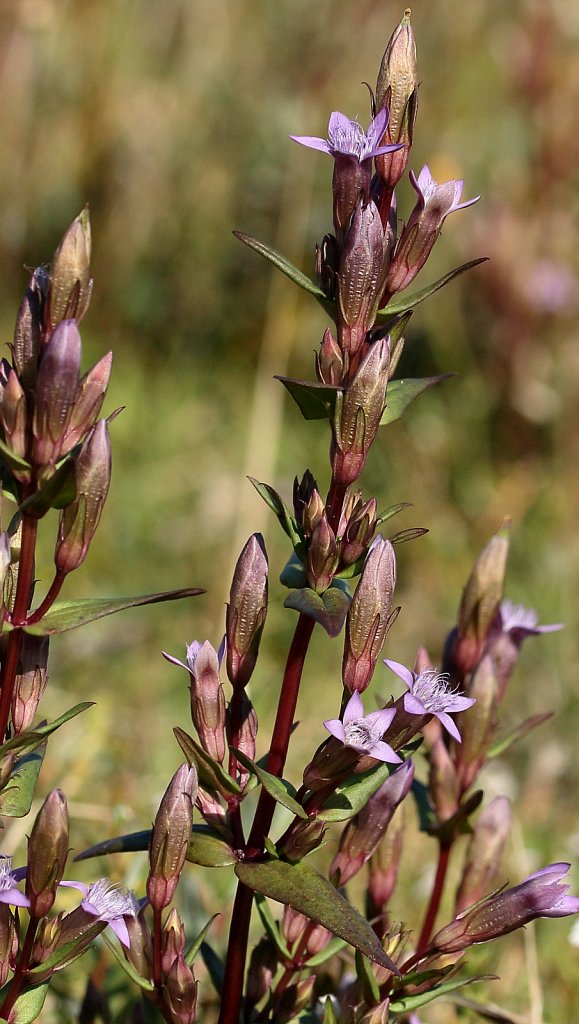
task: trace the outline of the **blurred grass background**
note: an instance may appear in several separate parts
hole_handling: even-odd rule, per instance
[[[68,583],[64,597],[137,593],[182,586],[205,586],[207,595],[186,603],[128,612],[55,640],[43,713],[52,718],[76,700],[94,699],[97,706],[65,729],[48,749],[39,796],[61,784],[71,801],[74,847],[146,826],[180,756],[170,728],[188,723],[186,676],[161,660],[161,648],[178,655],[193,638],[220,642],[231,569],[246,537],[257,528],[265,533],[272,568],[271,611],[252,693],[265,735],[293,622],[276,579],[287,555],[285,538],[246,480],[248,472],[290,496],[293,476],[310,467],[324,489],[327,482],[327,435],[322,425],[301,420],[273,373],[309,377],[325,321],[317,306],[231,236],[236,227],[269,242],[310,273],[314,244],[330,226],[330,160],[291,144],[290,133],[324,135],[331,109],[369,120],[365,79],[373,84],[385,44],[403,9],[389,0],[275,0],[5,0],[0,3],[0,325],[8,343],[27,268],[48,260],[64,229],[87,200],[90,204],[94,244],[95,298],[83,328],[86,366],[112,347],[115,364],[108,408],[125,407],[113,426],[114,474],[107,508],[86,564]],[[575,481],[579,454],[578,212],[579,7],[557,0],[416,1],[412,9],[422,85],[412,168],[428,161],[436,178],[464,177],[466,198],[481,193],[481,203],[449,220],[417,288],[467,259],[486,254],[491,261],[462,277],[415,312],[400,373],[420,376],[453,370],[457,376],[425,396],[379,438],[362,482],[382,507],[403,500],[414,504],[395,526],[427,525],[428,536],[399,550],[399,601],[404,609],[387,644],[390,656],[409,663],[422,642],[437,662],[473,558],[507,514],[513,521],[508,596],[540,610],[541,622],[566,621],[565,632],[527,643],[505,707],[506,724],[550,707],[556,717],[487,773],[489,792],[506,791],[514,800],[518,824],[507,867],[512,880],[553,859],[576,859],[579,848],[577,800],[579,489]],[[579,976],[578,952],[568,944],[569,923],[539,926],[540,982],[533,981],[534,930],[470,957],[479,967],[503,977],[488,993],[535,1024],[573,1019]],[[298,717],[311,721],[334,715],[339,694],[340,645],[315,635]],[[228,873],[189,873],[187,900],[203,903],[200,918],[232,889]],[[419,901],[431,871],[429,843],[411,844],[404,876],[405,900]],[[313,726],[297,733],[293,778],[323,731]],[[52,539],[48,530],[37,576],[49,581]],[[137,879],[143,862],[103,867]],[[406,182],[398,198],[403,217],[411,209],[412,193]],[[23,820],[5,838],[15,848],[28,828]],[[426,1020],[457,1020],[448,1005]],[[376,689],[388,694],[391,681],[378,672]],[[217,945],[227,932],[224,919],[213,929]]]

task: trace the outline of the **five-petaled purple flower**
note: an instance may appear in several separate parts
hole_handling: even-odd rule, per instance
[[[84,911],[109,925],[118,937],[121,944],[128,948],[130,947],[130,939],[124,916],[135,917],[140,909],[139,901],[131,891],[123,887],[113,884],[108,878],[104,877],[89,885],[79,881],[72,881],[60,882],[61,885],[78,889],[83,893],[84,897],[80,905]]]
[[[456,725],[450,716],[450,713],[462,712],[474,704],[475,700],[459,693],[450,686],[448,674],[440,673],[433,669],[426,669],[419,673],[412,672],[401,664],[385,658],[384,663],[407,684],[408,690],[403,699],[404,709],[407,713],[422,716],[428,715],[436,717],[447,731],[457,742],[461,742],[460,734]]]
[[[446,952],[459,951],[475,943],[491,940],[508,933],[539,917],[562,917],[579,912],[579,898],[568,895],[569,885],[560,881],[569,870],[570,864],[562,862],[550,865],[530,875],[517,886],[503,891],[467,909],[452,922],[436,934],[431,944],[437,949]]]
[[[460,199],[464,185],[464,179],[454,179],[438,184],[431,174],[429,166],[425,164],[417,176],[410,170],[409,177],[412,185],[419,197],[419,206],[423,209],[427,207],[437,211],[442,221],[451,213],[470,206],[477,202],[480,196],[461,203]]]
[[[22,879],[25,875],[27,869],[12,869],[12,857],[4,854],[0,855],[0,902],[19,907],[30,907],[30,900],[16,887],[16,883]]]
[[[522,604],[517,604],[505,598],[501,603],[499,609],[501,632],[513,634],[513,639],[522,641],[526,637],[557,631],[563,628],[562,623],[538,626],[538,615],[535,609],[526,608]]]
[[[342,720],[334,719],[325,721],[324,726],[333,736],[346,746],[385,762],[398,763],[402,760],[389,744],[383,741],[382,737],[390,725],[395,714],[395,709],[391,708],[379,710],[364,716],[362,699],[356,690],[352,695],[345,708]]]
[[[402,144],[379,145],[388,125],[388,111],[383,108],[371,122],[366,133],[356,120],[352,120],[342,113],[335,110],[330,116],[327,140],[318,137],[300,136],[289,136],[295,141],[307,147],[319,150],[334,156],[338,155],[355,157],[360,163],[385,153],[400,149]]]

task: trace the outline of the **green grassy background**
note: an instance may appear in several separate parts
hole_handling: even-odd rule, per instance
[[[90,202],[94,244],[95,299],[83,327],[86,366],[112,347],[115,362],[107,409],[125,407],[113,426],[114,474],[107,508],[86,564],[67,584],[65,596],[129,594],[182,586],[204,586],[208,594],[191,602],[129,612],[55,640],[43,713],[51,718],[77,700],[95,700],[96,706],[51,741],[38,796],[61,784],[70,799],[76,850],[101,837],[146,826],[180,756],[170,728],[188,723],[186,677],[161,659],[162,648],[178,655],[192,638],[220,641],[231,567],[249,533],[264,531],[272,570],[271,606],[260,663],[251,688],[265,738],[295,613],[284,611],[277,575],[287,556],[285,538],[246,480],[247,473],[272,483],[289,498],[292,478],[308,466],[326,486],[328,440],[322,425],[303,422],[272,374],[309,376],[325,320],[317,306],[230,235],[236,227],[268,241],[310,272],[314,244],[330,226],[330,160],[291,144],[288,134],[323,134],[332,108],[367,120],[366,80],[374,82],[382,50],[403,8],[377,0],[162,0],[5,0],[0,5],[0,324],[7,343],[28,268],[49,258],[63,230],[85,202]],[[479,205],[450,219],[418,286],[476,255],[492,258],[415,311],[401,373],[420,375],[453,371],[458,375],[426,396],[378,439],[362,483],[382,506],[409,500],[415,505],[397,522],[429,527],[428,536],[399,550],[398,599],[404,609],[388,642],[389,656],[409,662],[422,642],[437,662],[473,557],[507,514],[513,521],[508,596],[539,609],[542,621],[566,621],[565,632],[527,643],[505,706],[506,724],[549,707],[556,717],[487,773],[488,792],[506,791],[514,800],[516,823],[507,869],[512,880],[553,859],[575,859],[579,848],[576,739],[579,720],[577,696],[578,420],[577,138],[579,9],[557,0],[416,1],[412,10],[420,63],[420,103],[412,167],[428,162],[436,178],[465,177],[465,198],[481,193]],[[503,976],[487,993],[535,1024],[573,1019],[579,968],[567,921],[538,926],[470,957],[476,967]],[[339,701],[340,644],[315,635],[301,699],[293,781]],[[410,841],[395,913],[414,925],[432,867],[430,845],[421,839]],[[200,919],[232,890],[228,873],[189,872],[185,899]],[[47,522],[37,576],[49,582],[53,539]],[[144,865],[137,857],[102,869],[138,881]],[[5,850],[17,848],[29,825],[23,820],[6,832]],[[448,1004],[423,1015],[430,1022],[458,1020]],[[411,207],[413,194],[405,182],[398,198],[403,217]],[[387,694],[390,681],[379,669],[376,689]],[[217,945],[227,933],[224,919],[213,929]],[[536,980],[536,942],[542,967]]]

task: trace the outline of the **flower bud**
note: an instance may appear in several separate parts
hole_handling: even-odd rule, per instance
[[[316,355],[316,371],[319,382],[323,384],[334,386],[339,385],[342,380],[344,369],[344,362],[342,354],[338,345],[330,329],[326,328],[322,340],[320,350]]]
[[[309,585],[318,593],[324,593],[330,585],[339,563],[338,549],[334,532],[328,522],[327,515],[325,509],[309,540],[307,554],[307,572]]]
[[[415,41],[410,23],[410,9],[406,9],[401,22],[390,38],[381,62],[376,88],[376,109],[388,108],[390,121],[380,144],[404,143],[403,147],[395,151],[379,155],[375,159],[377,173],[388,188],[392,190],[403,175],[409,156],[417,110],[418,94],[418,85]]]
[[[197,998],[197,984],[192,970],[186,962],[183,956],[179,955],[173,964],[166,978],[164,989],[165,1002],[169,1010],[173,1024],[194,1024]]]
[[[6,445],[20,458],[25,459],[27,454],[29,441],[28,430],[28,418],[27,399],[15,369],[10,369],[7,381],[2,391],[0,402],[0,422],[3,429]]]
[[[351,565],[359,559],[372,541],[376,527],[377,511],[377,500],[373,498],[365,502],[358,500],[347,523],[343,538],[341,549],[341,563],[345,566]]]
[[[22,384],[25,389],[32,389],[36,381],[43,328],[43,309],[45,298],[45,291],[47,282],[43,268],[38,268],[32,275],[20,306],[16,320],[13,343],[13,349],[14,367]]]
[[[85,559],[97,528],[109,488],[111,473],[111,453],[110,440],[106,420],[100,419],[85,441],[74,464],[76,495],[75,499],[60,515],[59,527],[54,559],[57,570],[64,575],[79,567]]]
[[[279,854],[291,862],[298,862],[321,845],[326,831],[325,823],[318,819],[295,819],[285,835],[278,845]]]
[[[10,973],[11,968],[18,953],[18,934],[14,915],[9,906],[5,903],[0,903],[0,985],[3,986],[7,980]]]
[[[512,814],[510,802],[506,797],[497,796],[479,815],[469,842],[460,884],[456,898],[455,911],[456,915],[481,900],[483,896],[496,886],[501,868],[504,851],[510,830]]]
[[[269,989],[276,972],[279,960],[277,947],[269,936],[264,936],[257,944],[253,950],[251,955],[247,978],[246,995],[250,1006],[254,1006],[265,996]]]
[[[60,936],[63,914],[61,913],[52,918],[45,918],[39,922],[39,926],[36,932],[34,944],[31,959],[31,965],[36,965],[45,962],[52,954],[56,948]]]
[[[321,245],[316,245],[316,275],[321,288],[328,299],[333,302],[336,298],[337,290],[338,272],[340,260],[340,248],[334,235],[326,234]]]
[[[133,915],[126,915],[124,919],[127,931],[129,945],[123,945],[124,955],[141,977],[151,981],[153,956],[152,941],[151,933],[142,910]]]
[[[45,310],[45,328],[48,333],[52,332],[59,323],[66,319],[75,319],[81,321],[89,305],[92,288],[90,273],[91,237],[88,209],[86,206],[68,228],[53,256],[48,272],[49,287]]]
[[[346,620],[346,634],[342,667],[343,684],[351,692],[363,692],[370,682],[387,633],[394,589],[396,581],[396,561],[392,544],[379,535],[370,549],[359,581],[353,596]]]
[[[149,849],[150,870],[147,882],[147,895],[150,903],[154,910],[161,910],[168,906],[173,898],[185,860],[192,827],[193,804],[197,794],[197,770],[193,767],[183,763],[174,775],[163,797],[155,819]]]
[[[40,637],[24,634],[19,662],[12,699],[11,714],[13,729],[16,735],[30,727],[34,718],[39,702],[46,687],[47,679],[48,637]]]
[[[400,806],[394,814],[386,831],[372,855],[370,859],[367,892],[367,917],[371,919],[378,916],[382,917],[392,894],[396,886],[402,854],[404,830],[404,808]]]
[[[313,513],[312,502],[316,505],[318,498],[321,500],[315,479],[309,469],[305,471],[301,480],[295,476],[293,486],[293,509],[296,520],[300,526],[304,527],[304,517],[306,512],[306,508],[311,508]],[[323,511],[323,502],[319,514],[311,526],[312,530]],[[312,514],[309,512],[307,518],[309,523]]]
[[[461,788],[459,782],[456,766],[442,735],[441,727],[438,725],[438,734],[430,744],[429,771],[429,790],[439,822],[443,822],[453,817],[459,808]]]
[[[389,345],[387,340],[382,339],[370,345],[365,352],[354,377],[337,401],[332,421],[332,467],[336,481],[343,485],[352,484],[359,476],[364,466],[367,454],[375,438],[386,403],[386,388],[388,379]]]
[[[345,240],[339,269],[338,302],[339,323],[340,327],[339,342],[342,352],[351,356],[357,353],[362,346],[366,333],[374,324],[385,278],[386,238],[378,210],[374,202],[360,200],[355,208]]]
[[[173,964],[179,956],[184,954],[185,946],[185,932],[183,924],[176,909],[172,908],[162,928],[161,942],[162,946],[161,955],[161,965],[163,973],[168,974]]]
[[[455,747],[455,761],[461,787],[464,792],[472,783],[486,760],[488,751],[494,737],[498,722],[497,714],[498,700],[498,682],[492,657],[486,655],[482,659],[469,681],[467,688],[469,696],[477,702],[465,712],[459,713],[455,720],[463,741]]]
[[[407,761],[384,782],[369,800],[362,810],[349,821],[342,832],[338,851],[332,862],[329,873],[331,878],[338,872],[338,885],[345,885],[371,857],[386,832],[396,809],[410,791],[414,774],[414,767],[412,761]]]
[[[251,676],[257,659],[261,636],[267,612],[268,594],[268,565],[264,542],[261,534],[255,534],[250,537],[243,550],[235,567],[226,617],[227,657],[227,673],[233,687],[245,687]]]
[[[81,356],[81,339],[75,320],[66,320],[59,324],[53,332],[42,353],[36,387],[36,401],[32,426],[34,437],[32,460],[37,466],[53,466],[61,457],[65,432],[68,426],[72,408],[78,392]]]
[[[38,918],[44,917],[50,910],[56,897],[57,888],[63,877],[69,850],[69,837],[68,814],[66,800],[61,790],[55,789],[48,795],[36,817],[28,843],[28,862],[25,891],[30,903],[30,916]]]
[[[294,984],[288,986],[284,991],[280,999],[276,1000],[276,1006],[274,1012],[274,1018],[277,1024],[293,1021],[299,1016],[301,1010],[310,1004],[316,979],[315,974],[307,978],[303,979]]]
[[[227,710],[227,722],[229,742],[253,761],[256,753],[256,737],[258,726],[257,716],[252,703],[243,689],[236,695],[239,702],[239,727],[236,735],[231,734],[231,711],[232,705],[230,704]],[[243,790],[250,777],[250,772],[237,761],[237,781]]]
[[[200,644],[195,642],[188,648],[187,655],[190,671],[191,716],[202,746],[216,760],[222,763],[225,753],[225,698],[219,674],[220,658],[209,641]]]
[[[64,434],[62,448],[63,452],[68,452],[80,441],[95,424],[107,390],[110,377],[112,362],[112,352],[108,352],[81,378],[73,406],[71,410],[68,426]]]
[[[389,1012],[390,998],[388,997],[375,1005],[368,1008],[357,1020],[359,1024],[387,1024],[391,1019]]]

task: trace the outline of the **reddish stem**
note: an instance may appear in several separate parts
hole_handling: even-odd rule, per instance
[[[34,577],[34,559],[37,531],[37,520],[23,514],[20,553],[16,594],[11,618],[15,627],[8,637],[7,648],[0,678],[0,740],[3,741],[6,735],[10,714],[12,699],[22,640],[22,632],[17,626],[25,621],[30,602]]]
[[[25,974],[28,968],[32,952],[39,918],[31,917],[29,921],[23,946],[21,955],[19,959],[4,1003],[0,1009],[0,1016],[7,1021],[22,988]]]
[[[439,849],[439,856],[435,878],[428,908],[417,945],[416,956],[420,957],[428,947],[443,893],[449,862],[451,847],[451,842],[441,843]]]
[[[40,621],[58,597],[66,576],[66,574],[58,570],[45,597],[37,609],[28,616],[23,624],[31,625]]]

